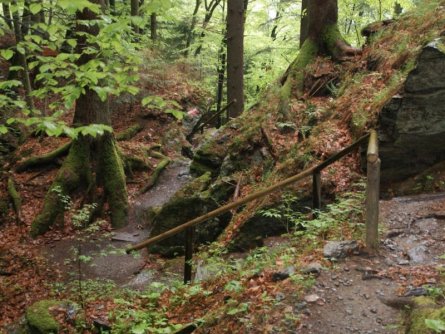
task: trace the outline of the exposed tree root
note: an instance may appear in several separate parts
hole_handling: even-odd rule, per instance
[[[76,189],[89,183],[92,177],[89,167],[90,155],[89,145],[85,143],[85,139],[78,139],[72,143],[69,153],[57,175],[55,180],[52,185],[45,198],[44,205],[42,211],[34,220],[31,226],[31,236],[35,237],[46,232],[55,223],[58,218],[62,216],[65,209],[65,203],[66,197]]]
[[[16,214],[17,221],[18,223],[22,223],[23,222],[21,210],[22,202],[21,196],[20,195],[16,188],[15,183],[12,177],[9,177],[8,180],[8,186],[7,184],[8,191],[14,210]]]
[[[169,158],[164,158],[164,159],[160,161],[150,177],[147,182],[145,186],[141,189],[140,193],[142,194],[146,192],[152,188],[156,183],[162,171],[168,166],[171,161]]]
[[[124,141],[132,139],[135,136],[145,128],[140,124],[135,124],[124,130],[118,133],[117,133],[115,137],[117,141]]]
[[[17,164],[15,171],[20,173],[32,168],[34,168],[46,165],[52,163],[62,156],[67,154],[70,149],[72,143],[70,142],[57,149],[44,155],[38,156],[34,156],[23,161]]]
[[[73,141],[70,151],[45,198],[43,209],[33,222],[31,228],[31,235],[35,237],[46,232],[58,219],[62,219],[70,195],[78,189],[85,189],[87,196],[86,201],[90,203],[96,202],[104,203],[105,199],[95,196],[96,188],[103,189],[104,195],[108,203],[112,227],[122,227],[127,223],[128,207],[128,201],[125,180],[124,168],[113,138],[111,134],[106,134],[99,138],[95,139],[83,137]]]

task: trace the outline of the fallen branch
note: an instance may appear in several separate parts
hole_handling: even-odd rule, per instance
[[[14,210],[16,214],[17,221],[18,223],[22,223],[22,216],[21,212],[22,200],[20,195],[16,188],[14,181],[12,177],[8,177],[8,183],[7,187],[10,198],[13,205]]]
[[[117,133],[115,137],[117,141],[123,141],[132,139],[135,136],[140,132],[142,131],[144,127],[143,126],[139,124],[135,124],[124,130],[118,133]]]
[[[44,155],[38,156],[34,156],[17,164],[15,168],[15,172],[23,172],[29,169],[49,164],[53,162],[60,157],[67,154],[71,146],[71,142],[69,142],[55,150],[48,153]]]

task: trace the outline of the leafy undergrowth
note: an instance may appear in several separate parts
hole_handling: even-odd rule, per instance
[[[109,322],[115,333],[169,333],[185,324],[194,323],[202,326],[194,332],[239,333],[258,329],[277,332],[298,328],[302,315],[295,306],[314,281],[312,277],[299,271],[314,260],[330,267],[322,258],[320,250],[324,240],[330,238],[361,238],[361,197],[340,200],[315,220],[307,221],[300,217],[292,223],[300,227],[290,235],[286,236],[276,246],[256,249],[243,259],[225,253],[224,249],[217,245],[200,253],[198,261],[202,261],[211,273],[211,278],[185,287],[179,282],[166,285],[154,284],[142,293],[122,290],[102,283],[85,282],[81,293],[85,295],[83,312],[77,312],[80,323],[62,324],[68,330],[90,332],[94,320]],[[330,60],[320,59],[313,65],[307,87],[307,93],[302,100],[292,99],[291,118],[298,131],[291,135],[280,132],[278,115],[270,112],[270,106],[278,103],[277,92],[271,91],[268,99],[269,105],[253,108],[251,113],[243,118],[244,124],[237,130],[240,136],[234,146],[257,141],[260,134],[250,131],[250,124],[261,122],[271,149],[279,157],[272,172],[260,165],[242,174],[241,196],[295,173],[341,149],[375,125],[378,113],[387,100],[399,90],[423,45],[443,31],[445,16],[444,1],[434,1],[405,16],[384,30],[365,48],[362,55],[334,66]],[[0,231],[0,315],[0,327],[13,322],[22,315],[25,307],[42,298],[72,299],[77,302],[79,293],[75,285],[63,286],[54,283],[58,281],[60,273],[48,271],[38,251],[42,244],[70,236],[74,231],[69,221],[36,240],[29,239],[28,233],[31,221],[41,207],[44,195],[55,176],[59,162],[55,161],[54,165],[38,170],[12,174],[23,198],[23,225],[16,225],[11,207]],[[160,111],[140,106],[138,99],[129,96],[113,102],[113,125],[117,134],[138,123],[144,128],[132,138],[119,144],[124,154],[138,156],[151,144],[162,143],[161,135],[167,126],[177,127],[176,120]],[[190,81],[195,71],[186,63],[170,67],[148,68],[143,81],[143,90],[181,104],[186,109],[200,103],[207,94]],[[323,171],[325,192],[343,192],[359,179],[359,156],[353,154]],[[67,139],[34,136],[22,145],[16,155],[17,159],[46,153],[62,145]],[[241,223],[256,214],[260,208],[281,200],[281,194],[275,194],[268,199],[249,204],[231,220],[233,231]],[[152,171],[135,172],[128,187],[130,196],[133,200],[141,185]],[[327,86],[331,96],[314,96],[318,91],[318,82]],[[160,159],[144,156],[143,160],[153,168]],[[163,145],[164,154],[171,155],[178,151]],[[221,238],[227,242],[231,240],[230,230]],[[311,186],[308,181],[299,188],[307,189]],[[337,80],[332,81],[332,72],[338,73]]]
[[[171,333],[175,330],[191,324],[197,328],[193,333],[231,333],[254,332],[258,329],[281,333],[294,330],[300,326],[303,315],[298,305],[302,297],[315,281],[312,274],[300,271],[310,263],[317,262],[328,268],[333,264],[323,259],[320,249],[325,238],[354,238],[360,236],[363,227],[362,220],[363,191],[361,190],[350,194],[331,205],[314,220],[308,220],[295,212],[290,227],[290,233],[279,238],[270,240],[270,245],[256,249],[247,254],[227,254],[226,248],[215,245],[202,249],[195,261],[194,265],[200,267],[202,281],[186,285],[179,281],[171,281],[167,284],[153,283],[143,291],[136,291],[121,289],[110,283],[95,281],[83,281],[81,292],[77,281],[67,285],[53,284],[47,297],[61,300],[68,299],[79,304],[81,300],[85,307],[77,306],[76,316],[69,320],[59,316],[54,316],[60,323],[60,327],[74,333],[79,332],[90,333],[95,325],[111,327],[111,333]],[[55,315],[61,310],[52,310]]]
[[[72,209],[67,211],[63,220],[50,231],[37,239],[30,239],[29,231],[32,221],[42,207],[44,197],[57,173],[63,157],[58,158],[46,165],[30,169],[20,173],[13,171],[16,165],[32,156],[42,156],[68,143],[69,139],[61,137],[47,137],[43,135],[30,135],[9,158],[8,162],[3,167],[7,173],[3,173],[0,185],[0,292],[0,327],[15,321],[22,315],[25,308],[37,300],[48,297],[51,293],[51,285],[61,279],[62,274],[58,272],[50,272],[39,250],[44,246],[59,240],[73,237],[75,229],[71,221],[72,213],[82,207],[82,197],[74,195],[72,199]],[[209,94],[198,85],[196,71],[187,63],[166,64],[151,52],[147,52],[146,56],[154,61],[146,63],[152,64],[141,69],[140,94],[136,96],[128,95],[112,99],[111,106],[113,129],[117,135],[136,125],[141,129],[131,138],[119,141],[119,147],[124,157],[129,156],[143,162],[143,168],[132,170],[127,174],[129,200],[131,204],[146,183],[161,158],[148,155],[148,148],[156,146],[164,155],[172,157],[180,155],[183,142],[179,141],[172,144],[165,139],[166,129],[171,129],[176,135],[181,132],[181,125],[175,117],[164,112],[164,108],[155,105],[141,106],[141,100],[148,96],[155,96],[186,111],[193,108],[204,108],[202,103]],[[11,175],[22,198],[22,221],[18,223],[12,206],[8,204],[7,181]],[[64,115],[65,122],[70,123],[73,115],[73,111]],[[110,231],[109,223],[100,228],[102,234]]]

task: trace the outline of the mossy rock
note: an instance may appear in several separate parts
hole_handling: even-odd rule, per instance
[[[217,183],[211,189],[207,189],[212,179],[209,172],[192,181],[179,190],[153,217],[152,235],[157,235],[173,228],[215,209],[219,206],[218,202],[211,196],[214,191],[220,200],[231,191],[229,186],[224,187],[221,183]],[[197,226],[195,232],[195,243],[200,244],[214,241],[227,225],[230,218],[230,214],[226,214],[206,222]],[[163,241],[162,243],[151,246],[149,251],[159,253],[167,257],[178,255],[184,253],[184,243],[185,241],[184,232]]]
[[[426,320],[436,320],[445,321],[445,306],[438,307],[432,298],[424,297],[418,297],[414,299],[415,303],[415,307],[407,311],[407,325],[406,334],[431,334],[435,332],[426,326]]]
[[[59,332],[59,324],[56,320],[51,314],[49,309],[65,303],[65,302],[54,300],[42,300],[35,303],[29,307],[26,311],[26,320],[32,334],[50,334]]]

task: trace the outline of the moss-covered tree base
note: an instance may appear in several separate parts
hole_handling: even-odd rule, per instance
[[[109,204],[112,227],[121,227],[127,224],[128,208],[128,199],[126,187],[124,168],[113,137],[108,133],[99,138],[95,139],[84,137],[73,141],[68,155],[57,175],[45,198],[43,209],[33,222],[30,233],[34,237],[44,233],[50,229],[58,219],[61,219],[66,208],[66,203],[70,195],[77,190],[83,190],[86,195],[86,202],[93,202],[97,200],[96,187],[103,187],[106,200]]]
[[[66,198],[76,189],[87,185],[88,180],[91,179],[89,162],[90,160],[90,149],[86,140],[75,140],[72,144],[68,155],[57,175],[45,198],[43,208],[39,215],[34,220],[31,226],[31,236],[35,237],[48,231],[58,218],[62,217],[66,204]]]

